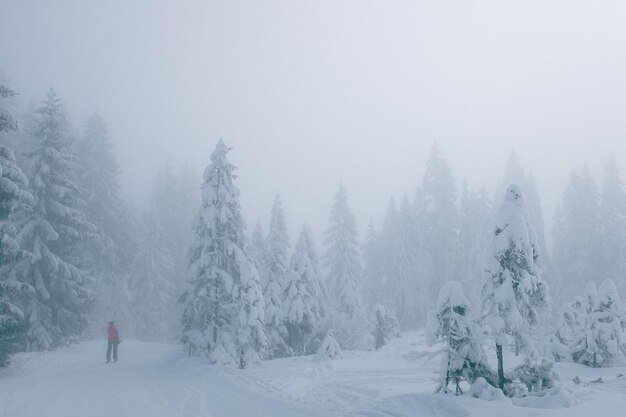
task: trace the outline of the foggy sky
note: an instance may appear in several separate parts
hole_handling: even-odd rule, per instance
[[[415,195],[431,145],[436,140],[459,182],[465,178],[473,188],[485,183],[491,191],[500,180],[510,149],[515,146],[524,168],[535,175],[543,200],[544,217],[548,225],[571,170],[587,162],[598,180],[609,152],[613,152],[624,177],[626,169],[626,3],[619,1],[307,1],[198,1],[114,0],[100,1],[0,0],[0,69],[25,106],[32,98],[39,102],[51,85],[66,102],[76,128],[96,107],[108,123],[123,174],[124,195],[138,208],[146,204],[157,168],[169,159],[177,165],[187,159],[200,174],[208,162],[211,150],[220,136],[233,148],[231,159],[238,168],[241,199],[249,230],[259,218],[267,229],[270,207],[275,195],[281,193],[292,237],[308,221],[318,239],[326,225],[332,197],[340,180],[347,186],[361,232],[371,215],[378,220],[384,213],[390,196]]]

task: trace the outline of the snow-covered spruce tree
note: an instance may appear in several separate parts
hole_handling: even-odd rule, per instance
[[[164,245],[164,232],[160,225],[156,216],[153,212],[145,212],[140,225],[141,236],[140,234],[139,250],[132,264],[130,279],[131,304],[133,320],[135,325],[134,334],[138,339],[152,342],[172,340],[176,333],[176,319],[172,312],[174,310],[177,293],[173,280],[174,267],[171,255]]]
[[[541,271],[537,263],[539,255],[533,228],[529,222],[521,191],[517,185],[513,184],[507,187],[503,202],[497,216],[491,246],[491,254],[488,258],[485,268],[486,277],[482,292],[482,300],[485,317],[490,319],[495,339],[498,364],[498,387],[504,390],[503,346],[506,341],[506,334],[513,336],[516,350],[521,350],[527,360],[536,359],[537,355],[532,334],[533,330],[539,323],[539,317],[550,305],[547,285],[541,280]]]
[[[176,278],[175,285],[181,292],[185,284],[184,280],[186,268],[186,252],[189,242],[193,240],[192,229],[192,224],[195,214],[191,210],[199,205],[199,184],[193,170],[188,163],[184,165],[178,174],[170,160],[157,172],[152,192],[151,201],[151,209],[155,212],[167,238],[164,243],[172,255],[175,270],[174,277]]]
[[[325,336],[316,354],[317,360],[333,360],[341,357],[342,353],[340,346],[336,339],[334,338],[332,329],[330,329]]]
[[[309,242],[307,229],[303,227],[290,262],[290,268],[288,272],[283,304],[285,323],[288,333],[287,343],[294,354],[300,355],[308,353],[310,340],[319,326],[322,318],[319,304],[324,301],[320,297],[321,290],[319,282],[319,276],[309,256],[308,246]]]
[[[96,226],[98,230],[98,237],[90,242],[89,246],[93,247],[94,252],[92,262],[104,264],[97,268],[115,271],[128,271],[133,258],[135,247],[128,225],[130,214],[120,196],[120,188],[119,169],[113,149],[113,145],[105,122],[98,113],[93,113],[84,124],[84,133],[75,146],[77,156],[81,162],[81,184],[86,192],[86,215]]]
[[[593,324],[592,313],[595,307],[597,296],[596,286],[593,282],[589,282],[585,288],[583,296],[579,296],[572,302],[564,304],[559,311],[557,327],[555,334],[556,338],[562,343],[568,347],[569,356],[576,362],[585,363],[591,363],[594,356],[597,351],[597,347],[593,334]]]
[[[17,214],[23,201],[28,201],[29,194],[25,190],[29,184],[27,178],[16,164],[12,149],[8,146],[7,133],[17,130],[18,126],[8,101],[15,93],[0,82],[0,368],[7,365],[11,354],[22,348],[24,334],[26,330],[26,321],[21,307],[25,304],[26,298],[34,292],[30,286],[10,278],[6,272],[12,263],[22,256],[28,256],[20,248],[15,239],[16,231],[9,216]]]
[[[270,357],[283,357],[291,354],[287,340],[288,336],[285,324],[284,307],[284,291],[287,285],[287,278],[289,266],[287,254],[289,247],[287,228],[281,201],[278,195],[273,204],[270,219],[270,224],[267,241],[268,245],[268,254],[264,280],[265,320],[266,330],[269,341]]]
[[[377,229],[371,218],[367,227],[362,250],[364,263],[363,268],[363,288],[364,298],[366,305],[371,307],[381,300],[384,287],[384,277],[382,234]]]
[[[466,286],[469,290],[468,296],[472,303],[477,303],[480,298],[480,290],[484,276],[483,266],[485,254],[490,242],[490,233],[493,222],[493,217],[491,203],[489,196],[484,186],[476,191],[470,191],[464,181],[462,188],[460,203],[460,225],[459,236],[461,248],[461,275]]]
[[[536,182],[532,174],[526,174],[522,168],[516,150],[512,149],[501,181],[498,186],[495,196],[495,201],[501,201],[504,195],[506,188],[509,184],[517,184],[524,195],[526,205],[530,222],[535,230],[537,245],[541,254],[540,265],[545,278],[547,272],[550,277],[552,276],[552,268],[551,261],[548,255],[541,204],[541,200],[536,186]]]
[[[17,118],[15,117],[11,100],[16,94],[9,86],[0,81],[0,132],[4,132],[15,131],[18,129],[18,125]]]
[[[601,254],[601,270],[597,271],[597,275],[605,278],[612,279],[622,294],[626,293],[626,193],[614,158],[612,154],[604,168],[604,175],[601,193],[600,206],[600,218],[599,233],[602,237],[599,242]]]
[[[327,296],[326,289],[322,280],[322,276],[320,271],[319,260],[313,237],[311,231],[307,225],[304,225],[301,232],[299,239],[302,238],[302,244],[307,254],[307,256],[312,268],[312,273],[309,277],[311,295],[318,301],[320,316],[323,317],[325,313],[325,307],[327,300]]]
[[[401,328],[414,328],[422,326],[428,313],[428,307],[433,304],[428,297],[430,292],[429,284],[433,286],[436,281],[435,267],[431,253],[424,249],[425,243],[421,242],[418,221],[415,215],[414,207],[410,204],[408,199],[404,198],[401,202],[394,233],[386,232],[386,251],[388,278],[387,287],[390,293],[387,302],[393,304]]]
[[[87,221],[84,212],[85,203],[80,197],[80,188],[72,179],[76,165],[74,157],[69,152],[71,144],[61,103],[52,88],[38,113],[39,121],[34,137],[35,148],[29,153],[32,160],[29,175],[30,189],[34,199],[31,213],[19,219],[16,239],[21,247],[33,255],[17,260],[8,272],[11,278],[32,286],[36,293],[24,309],[29,325],[27,337],[28,348],[34,350],[49,349],[79,340],[87,326],[87,314],[94,298],[91,291],[92,277],[75,265],[82,263],[78,251],[79,245],[95,235],[95,226]]]
[[[188,345],[190,354],[206,353],[213,362],[237,362],[242,368],[263,356],[267,346],[267,340],[264,327],[264,303],[257,272],[247,252],[244,235],[244,223],[239,202],[239,191],[234,184],[235,176],[233,172],[235,168],[227,159],[229,148],[220,140],[211,156],[211,163],[204,172],[202,188],[202,204],[195,221],[195,236],[188,255],[189,261],[186,290],[179,299],[184,307],[182,323],[183,327],[182,341]]]
[[[406,197],[402,200],[399,211],[386,219],[384,231],[385,242],[383,254],[385,258],[385,274],[387,278],[385,284],[386,296],[385,303],[393,305],[401,328],[416,328],[423,324],[427,313],[428,307],[432,304],[428,298],[429,290],[428,284],[433,282],[432,264],[430,255],[422,249],[420,244],[417,218],[413,207]]]
[[[452,280],[458,280],[459,271],[458,267],[459,253],[460,249],[458,236],[459,216],[457,202],[457,191],[455,180],[447,162],[442,156],[436,143],[434,143],[427,162],[427,168],[421,186],[416,194],[416,199],[420,233],[422,236],[423,248],[430,253],[436,275],[433,276],[434,281],[430,287],[430,300],[436,299],[438,291],[442,284]]]
[[[427,329],[427,339],[430,345],[438,341],[444,342],[445,346],[439,371],[439,381],[436,391],[447,393],[449,384],[454,384],[456,394],[462,394],[460,383],[465,380],[469,385],[481,377],[495,386],[497,382],[495,373],[488,366],[486,356],[481,343],[479,331],[470,314],[471,310],[469,302],[465,296],[461,285],[457,282],[451,281],[443,286],[439,294],[436,308],[429,313]]]
[[[361,269],[355,219],[348,205],[348,196],[345,187],[341,183],[335,196],[330,215],[330,227],[326,230],[325,237],[326,250],[324,254],[323,260],[328,272],[326,284],[329,301],[328,315],[331,327],[336,338],[344,349],[355,349],[367,346],[367,319],[362,299],[361,281]]]
[[[600,286],[596,293],[594,283],[590,283],[582,300],[571,306],[578,314],[576,322],[570,324],[570,328],[573,335],[571,342],[572,357],[574,361],[593,367],[611,366],[622,362],[626,356],[626,310],[621,302],[614,283],[610,280],[605,280]]]
[[[377,350],[383,347],[391,338],[400,336],[400,333],[397,320],[393,310],[379,303],[374,305],[372,309],[370,322],[372,323],[372,334],[374,341],[374,348]]]
[[[265,272],[268,255],[268,248],[266,239],[260,221],[258,221],[250,239],[250,254],[252,258],[259,275],[262,288],[265,288]]]
[[[607,279],[599,286],[597,294],[596,302],[592,317],[595,321],[595,334],[597,349],[597,353],[594,358],[593,362],[594,366],[606,366],[618,363],[622,363],[626,356],[626,337],[625,333],[626,323],[626,311],[621,301],[613,280]]]
[[[14,240],[16,231],[9,218],[18,208],[21,200],[28,196],[25,190],[28,186],[28,180],[16,162],[14,152],[8,145],[8,133],[16,131],[18,127],[17,121],[13,114],[8,100],[16,94],[6,86],[0,83],[0,234],[0,266],[4,267],[19,254],[19,244]]]
[[[186,254],[189,243],[193,238],[193,231],[191,226],[195,215],[195,210],[200,204],[200,184],[198,180],[199,175],[189,162],[185,161],[181,166],[176,184],[176,199],[179,203],[178,216],[177,240],[175,244],[177,245],[176,252],[172,252],[172,257],[174,262],[176,285],[179,290],[184,286],[184,279],[186,267]]]
[[[127,331],[131,328],[130,299],[128,288],[128,277],[136,247],[133,230],[134,226],[130,211],[122,200],[120,194],[119,170],[106,124],[98,113],[94,113],[85,122],[83,135],[76,141],[74,147],[79,164],[76,180],[82,188],[86,203],[85,212],[87,219],[97,227],[97,236],[81,245],[82,256],[88,262],[85,266],[95,278],[95,284],[93,289],[96,294],[95,304],[91,314],[91,336],[101,336],[103,325],[106,321],[113,320]]]
[[[598,188],[587,167],[585,166],[580,173],[575,171],[571,174],[569,182],[563,194],[562,201],[557,207],[554,224],[553,262],[556,276],[555,291],[558,295],[558,301],[563,302],[573,299],[580,288],[584,288],[588,281],[592,280],[598,285],[601,277],[597,276],[597,272],[602,270],[599,243],[600,217]]]

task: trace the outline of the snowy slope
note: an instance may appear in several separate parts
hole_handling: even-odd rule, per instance
[[[556,416],[584,417],[601,413],[603,417],[623,416],[626,397],[626,373],[626,368],[590,369],[576,364],[556,364],[564,385],[574,393],[579,403],[573,407],[550,409],[519,407],[506,400],[502,402],[490,402],[464,396],[460,397],[431,394],[435,386],[433,371],[438,363],[438,358],[429,356],[421,332],[409,332],[377,352],[345,352],[342,359],[334,361],[317,361],[312,357],[282,359],[266,362],[260,367],[244,370],[206,365],[201,359],[186,357],[180,346],[153,344],[126,340],[120,347],[120,363],[106,365],[103,359],[106,346],[101,342],[88,342],[53,352],[20,354],[9,368],[0,372],[0,417],[82,417],[86,416],[147,417],[159,416],[212,417],[300,416],[437,417]],[[583,383],[576,385],[572,380],[577,375]],[[603,377],[603,383],[590,383],[599,377]]]
[[[288,415],[293,416],[321,416],[315,410],[302,410],[296,405],[274,397],[259,390],[247,390],[235,385],[226,375],[237,370],[205,366],[197,359],[185,357],[179,346],[152,344],[126,340],[120,346],[120,359],[118,363],[104,364],[106,342],[88,342],[53,352],[19,355],[8,369],[0,372],[0,416],[5,417],[131,417],[225,416],[239,417]]]

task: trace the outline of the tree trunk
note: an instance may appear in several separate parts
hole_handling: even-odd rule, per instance
[[[497,373],[498,371],[498,384],[500,389],[504,391],[505,380],[503,368],[503,361],[502,346],[496,343],[496,350],[498,366]]]

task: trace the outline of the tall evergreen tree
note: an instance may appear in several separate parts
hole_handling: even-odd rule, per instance
[[[186,267],[186,253],[189,243],[193,240],[192,225],[195,214],[193,208],[199,206],[199,184],[195,185],[197,176],[190,164],[184,163],[178,173],[173,164],[169,160],[157,173],[152,193],[151,205],[167,237],[164,243],[171,255],[174,265],[175,284],[179,291],[183,290]]]
[[[8,100],[16,94],[6,86],[0,82],[0,367],[7,365],[11,354],[22,348],[23,336],[26,329],[26,321],[22,308],[27,298],[35,292],[31,286],[12,279],[7,275],[7,268],[20,257],[29,256],[20,249],[15,239],[16,230],[13,225],[10,217],[17,214],[24,208],[22,202],[28,202],[29,195],[25,190],[28,186],[28,179],[17,165],[13,151],[8,145],[7,134],[18,130],[18,124]]]
[[[265,288],[266,284],[265,280],[266,276],[266,265],[269,254],[269,251],[265,235],[262,227],[260,221],[258,221],[250,239],[250,252],[260,277],[262,288]]]
[[[428,296],[430,289],[428,285],[434,282],[433,269],[430,254],[420,248],[418,225],[414,210],[406,196],[402,202],[394,224],[393,218],[387,219],[385,223],[386,229],[385,255],[387,283],[386,288],[388,294],[386,302],[394,306],[396,315],[401,328],[416,328],[422,326],[426,317],[427,307],[430,303]]]
[[[175,276],[180,279],[176,282],[179,289],[184,283],[184,272],[186,268],[186,254],[189,242],[193,240],[193,234],[192,225],[195,214],[195,208],[200,205],[200,185],[198,179],[199,175],[190,163],[186,161],[181,166],[177,182],[176,195],[175,200],[179,202],[178,221],[178,232],[176,236],[176,252],[172,252],[175,270]]]
[[[496,201],[501,201],[509,184],[517,184],[523,193],[530,220],[535,230],[537,238],[537,248],[540,253],[540,266],[545,274],[552,280],[552,264],[545,236],[545,232],[540,195],[537,189],[536,182],[532,174],[526,174],[522,168],[515,149],[512,149],[505,169],[504,175],[495,193]]]
[[[288,355],[289,347],[286,341],[288,336],[285,324],[283,301],[284,301],[284,291],[287,286],[287,275],[289,267],[287,254],[289,246],[287,227],[280,197],[278,195],[273,204],[270,219],[270,225],[267,239],[268,245],[268,252],[264,283],[265,317],[266,329],[269,339],[271,353],[274,358]]]
[[[85,203],[80,197],[80,188],[71,179],[76,166],[74,157],[69,153],[71,143],[61,103],[52,88],[38,113],[39,125],[34,137],[36,146],[30,154],[32,161],[29,174],[31,191],[34,199],[32,212],[19,220],[16,238],[21,247],[30,252],[32,256],[21,258],[12,267],[9,274],[14,278],[35,288],[36,295],[24,309],[29,324],[28,337],[28,349],[46,349],[56,347],[79,339],[87,326],[87,313],[93,301],[93,295],[89,289],[93,278],[75,265],[82,263],[76,249],[87,239],[94,237],[96,230],[95,226],[87,221],[84,212]]]
[[[611,155],[604,169],[604,175],[601,194],[600,207],[600,219],[599,229],[601,258],[600,269],[596,274],[603,278],[611,279],[623,294],[626,288],[626,192],[613,156]]]
[[[99,335],[105,321],[114,320],[128,330],[131,319],[128,288],[128,275],[136,248],[130,211],[122,200],[120,194],[120,174],[111,139],[105,122],[98,113],[94,113],[85,122],[83,136],[74,144],[79,163],[78,171],[76,177],[83,191],[86,203],[85,212],[87,219],[96,226],[97,235],[80,247],[88,264],[84,266],[89,269],[96,279],[94,290],[97,295],[92,317],[93,326],[92,331],[93,335]]]
[[[383,244],[382,233],[377,230],[372,219],[367,228],[363,246],[363,255],[364,259],[363,274],[363,290],[365,302],[368,307],[373,307],[377,302],[382,302],[385,279],[385,275],[383,259]]]
[[[485,316],[491,319],[492,330],[495,337],[498,363],[498,377],[499,387],[503,390],[505,381],[503,367],[503,346],[506,342],[505,335],[509,333],[514,339],[516,350],[521,349],[527,359],[535,359],[537,356],[532,333],[539,323],[541,313],[549,308],[550,303],[547,287],[541,277],[541,269],[537,267],[539,253],[537,247],[536,235],[529,221],[521,191],[517,185],[513,184],[508,187],[501,207],[498,213],[492,239],[492,255],[488,259],[485,269],[485,281],[482,293],[482,299]]]
[[[170,254],[164,244],[164,233],[155,214],[147,211],[143,216],[140,227],[141,235],[139,250],[133,262],[130,277],[131,303],[135,326],[135,336],[141,340],[150,341],[167,341],[172,339],[176,333],[175,315],[172,314],[177,294],[173,279],[174,265]]]
[[[484,259],[490,240],[490,233],[493,223],[493,217],[491,203],[489,196],[484,186],[476,191],[470,191],[465,182],[462,187],[460,202],[460,225],[459,236],[461,248],[461,273],[466,285],[470,289],[469,296],[472,301],[478,301],[484,273],[483,268]]]
[[[187,287],[180,299],[184,306],[182,341],[188,345],[190,354],[206,353],[213,362],[228,362],[237,361],[242,368],[257,360],[263,355],[267,345],[264,323],[264,303],[258,275],[245,246],[244,225],[239,202],[239,191],[235,185],[234,167],[227,159],[229,148],[220,140],[211,156],[211,163],[204,172],[202,188],[202,204],[195,221],[195,236],[188,255],[189,261]]]
[[[472,315],[471,304],[465,296],[461,286],[458,282],[452,281],[442,286],[435,309],[430,312],[426,332],[427,340],[430,345],[437,341],[443,341],[445,346],[439,371],[439,382],[435,392],[448,392],[448,385],[452,382],[455,386],[455,394],[463,394],[460,385],[461,380],[471,384],[481,377],[486,379],[494,386],[494,374],[487,363],[486,356],[481,342],[480,333],[475,324]]]
[[[319,276],[309,255],[309,246],[308,230],[304,227],[301,232],[293,254],[291,258],[284,295],[284,311],[285,325],[288,331],[287,343],[294,353],[299,354],[310,352],[309,341],[320,324],[322,317],[321,306],[323,302]]]
[[[98,268],[117,271],[128,271],[133,257],[134,246],[128,224],[130,214],[121,198],[120,176],[118,164],[113,149],[113,145],[105,122],[98,113],[93,113],[84,124],[84,133],[76,145],[76,152],[81,161],[81,184],[86,192],[86,215],[96,226],[98,230],[98,237],[90,242],[95,251],[92,262],[99,263]]]
[[[309,286],[311,294],[318,302],[321,316],[324,317],[325,306],[327,299],[327,293],[323,282],[319,264],[319,260],[312,233],[310,229],[306,224],[302,228],[299,238],[299,244],[302,240],[301,246],[306,252],[306,257],[311,266],[312,275],[309,275]]]
[[[598,284],[602,278],[596,275],[599,270],[598,259],[600,255],[598,246],[600,221],[599,212],[599,199],[597,186],[586,165],[579,173],[575,171],[571,176],[555,215],[554,230],[554,247],[553,254],[556,277],[555,287],[559,302],[562,303],[575,297],[578,288],[584,288],[588,281],[593,281]]]
[[[458,262],[460,249],[458,235],[459,216],[457,202],[457,190],[454,178],[447,162],[442,156],[436,143],[432,147],[427,164],[426,172],[416,196],[420,233],[423,237],[423,248],[430,253],[434,267],[437,272],[435,280],[431,286],[430,300],[436,299],[439,289],[443,283],[453,280],[458,280]]]
[[[367,334],[366,315],[362,300],[361,277],[361,269],[355,219],[348,205],[348,197],[346,189],[341,183],[335,196],[330,215],[330,227],[326,230],[325,239],[326,250],[323,260],[328,272],[326,283],[329,299],[330,316],[335,329],[334,333],[343,348],[351,349],[367,345],[364,338]]]

